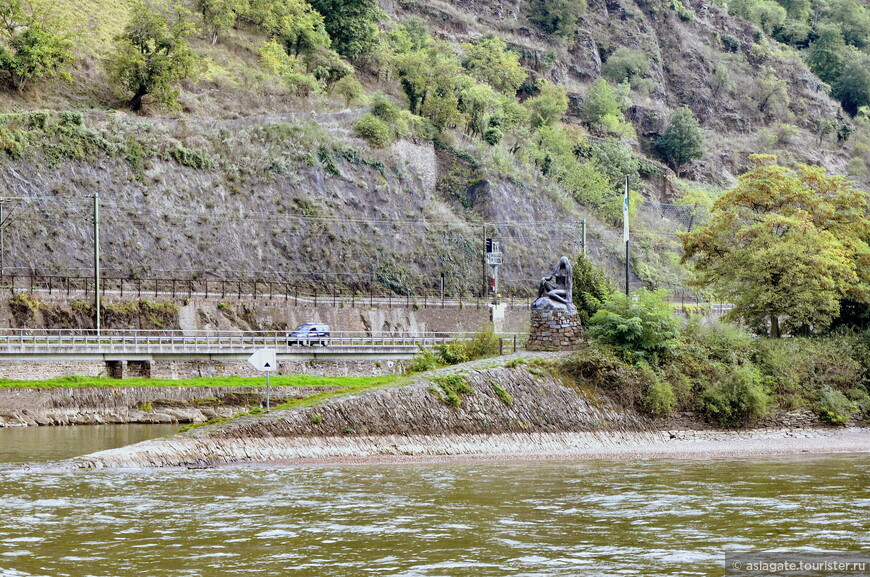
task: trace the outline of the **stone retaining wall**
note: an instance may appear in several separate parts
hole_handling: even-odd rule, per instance
[[[533,310],[531,312],[530,331],[526,349],[532,351],[558,351],[575,349],[578,343],[583,337],[584,333],[578,316],[576,312],[548,310]]]
[[[29,388],[0,389],[0,427],[47,425],[75,425],[129,423],[190,423],[203,422],[218,417],[232,416],[264,404],[266,393],[265,387],[121,387],[117,388],[55,388],[51,389]],[[334,389],[328,387],[272,387],[270,397],[273,406],[287,401]]]
[[[264,376],[246,361],[188,360],[122,361],[98,361],[44,360],[36,359],[31,361],[14,361],[0,360],[0,378],[16,380],[39,380],[59,378],[75,375],[91,377],[106,376],[120,379],[137,378],[171,379],[237,376],[251,377]],[[305,361],[283,360],[279,357],[278,368],[273,374],[285,375],[304,374],[315,376],[379,376],[403,373],[405,361],[351,360],[309,360]]]

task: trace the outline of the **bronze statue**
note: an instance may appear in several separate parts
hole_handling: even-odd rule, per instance
[[[571,312],[577,311],[572,300],[572,267],[567,257],[562,256],[550,276],[541,279],[539,286],[538,297],[532,304],[531,308],[537,310],[565,310]]]

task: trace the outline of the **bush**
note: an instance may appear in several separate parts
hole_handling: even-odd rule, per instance
[[[573,35],[579,18],[586,10],[586,0],[530,0],[527,5],[529,20],[545,32],[549,34],[554,34],[565,37]]]
[[[663,291],[650,292],[642,288],[632,296],[627,296],[621,293],[612,294],[602,309],[598,310],[590,320],[587,336],[608,344],[620,351],[625,359],[630,361],[647,360],[656,363],[673,351],[678,346],[679,323],[670,306],[665,300],[667,293]]]
[[[603,270],[598,267],[585,255],[581,253],[577,258],[572,268],[572,292],[573,302],[576,307],[580,321],[584,325],[588,324],[589,319],[598,311],[613,291],[609,281]]]
[[[826,386],[822,390],[818,401],[812,406],[821,421],[833,425],[845,425],[849,420],[854,412],[858,409],[855,403],[851,402],[844,394],[831,388]]]
[[[643,409],[656,416],[666,416],[671,414],[675,408],[677,399],[672,387],[668,382],[656,377],[643,396],[641,400],[641,405]]]
[[[419,348],[419,352],[412,360],[406,368],[406,373],[410,374],[422,372],[435,369],[441,366],[442,364],[440,356],[436,353],[421,346]]]
[[[683,107],[675,111],[666,130],[655,142],[654,146],[656,150],[676,172],[684,165],[703,156],[704,152],[703,145],[704,137],[697,120],[689,108]]]
[[[385,121],[371,113],[363,116],[354,126],[354,131],[357,136],[364,139],[372,146],[376,148],[383,148],[388,146],[392,143],[393,137],[391,127]]]
[[[602,75],[617,84],[627,81],[634,87],[636,82],[647,73],[650,63],[648,58],[643,52],[623,47],[619,47],[606,61],[601,68]]]
[[[723,425],[731,427],[744,426],[767,415],[770,398],[763,384],[761,373],[756,367],[748,365],[729,367],[728,371],[720,376],[720,381],[705,389],[701,395],[700,404],[702,412],[709,418]]]

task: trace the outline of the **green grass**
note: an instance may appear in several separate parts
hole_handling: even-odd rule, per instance
[[[265,377],[208,377],[185,379],[114,379],[103,377],[70,376],[60,378],[36,381],[0,379],[0,388],[89,388],[150,387],[265,387]],[[270,378],[271,386],[298,387],[339,387],[341,391],[353,391],[392,385],[402,377],[396,376],[368,377],[318,377],[306,375],[275,375]]]

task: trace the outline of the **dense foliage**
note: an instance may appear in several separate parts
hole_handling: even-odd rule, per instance
[[[854,417],[870,417],[870,333],[846,333],[824,338],[754,339],[744,330],[725,324],[690,319],[678,332],[678,345],[657,365],[632,356],[627,357],[617,349],[602,343],[594,343],[564,361],[559,368],[579,384],[598,388],[608,392],[627,406],[632,406],[656,416],[665,417],[676,411],[695,411],[712,422],[731,427],[745,426],[758,421],[774,409],[787,410],[801,409],[813,411],[820,421],[830,424],[844,424]]]
[[[131,17],[122,34],[116,38],[116,50],[107,63],[107,68],[112,79],[125,90],[132,93],[129,106],[136,111],[142,107],[144,96],[151,95],[161,104],[169,108],[176,107],[179,93],[178,85],[181,81],[191,77],[196,68],[197,60],[189,45],[189,40],[196,30],[196,26],[190,18],[190,13],[179,3],[166,2],[158,4],[138,0],[134,5]]]
[[[66,79],[72,79],[66,69],[72,60],[72,41],[68,32],[63,31],[61,25],[52,18],[47,5],[40,2],[29,3],[22,0],[10,0],[0,3],[0,70],[6,72],[9,85],[18,90],[23,90],[29,81],[44,77],[59,76]]]
[[[734,304],[729,318],[742,320],[762,330],[769,326],[770,336],[779,337],[782,328],[794,334],[824,330],[839,316],[842,299],[870,303],[870,203],[867,193],[857,190],[843,177],[826,175],[819,167],[800,166],[796,172],[775,164],[775,156],[756,155],[756,168],[740,177],[738,185],[720,198],[713,207],[709,224],[683,236],[685,255],[696,266],[696,284],[714,289],[721,297]]]

